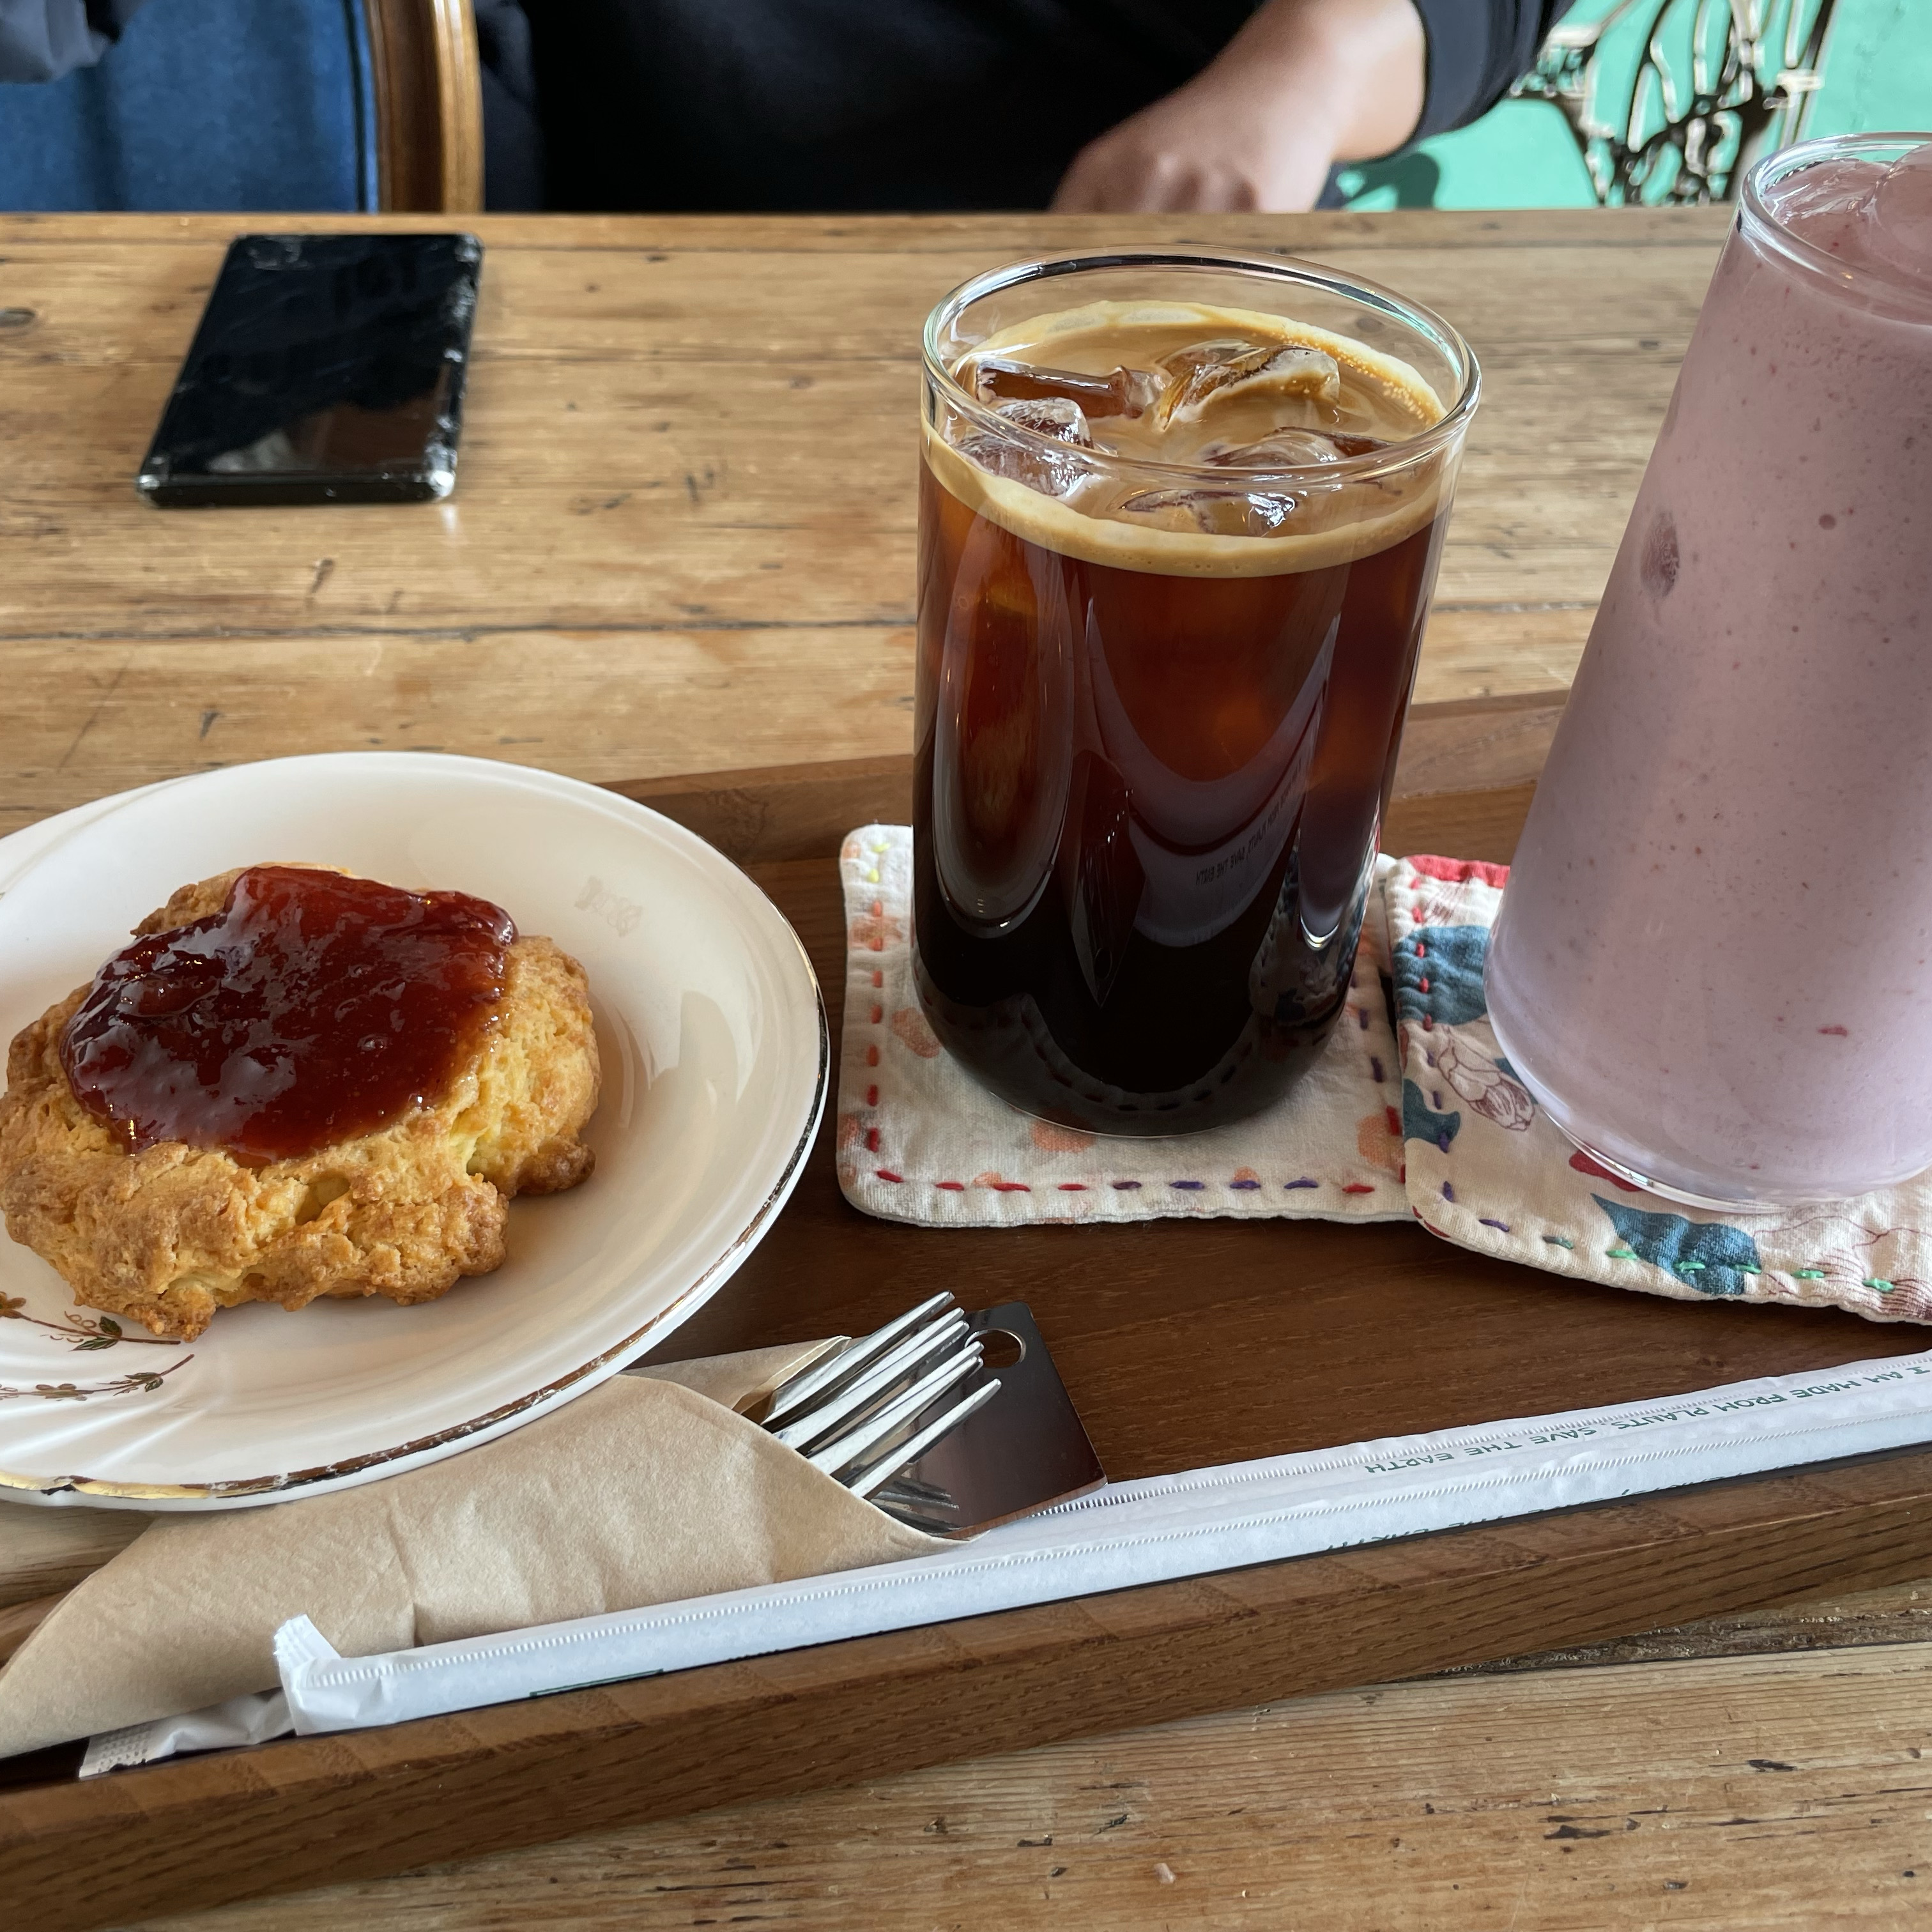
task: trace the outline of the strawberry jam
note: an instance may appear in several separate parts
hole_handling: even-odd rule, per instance
[[[293,1158],[389,1125],[412,1108],[439,1101],[473,1058],[496,1016],[514,925],[498,906],[457,892],[412,892],[326,870],[257,866],[238,875],[221,912],[140,939],[104,964],[62,1036],[62,1061],[76,1100],[134,1151],[165,1140],[225,1150],[249,1166]]]

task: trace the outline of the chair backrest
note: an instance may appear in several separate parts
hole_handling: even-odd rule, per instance
[[[1348,206],[1580,207],[1600,203],[1681,204],[1735,201],[1748,168],[1762,155],[1809,136],[1924,127],[1932,117],[1932,34],[1910,32],[1928,14],[1928,0],[1575,0],[1511,96],[1472,125],[1431,139],[1399,157],[1342,170],[1339,185]]]
[[[1741,0],[1721,6],[1695,0],[1613,0],[1558,23],[1545,41],[1535,68],[1512,88],[1515,98],[1548,100],[1562,110],[1600,202],[1699,203],[1731,199],[1751,162],[1799,139],[1816,88],[1836,0]]]
[[[47,85],[0,86],[0,208],[8,210],[476,211],[483,205],[481,75],[469,0],[151,0],[99,63]]]
[[[484,207],[484,146],[481,69],[475,20],[470,0],[364,0],[376,103],[381,207],[396,211],[476,212]]]

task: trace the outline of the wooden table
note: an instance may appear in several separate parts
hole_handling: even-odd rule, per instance
[[[902,751],[908,742],[917,330],[929,306],[968,274],[1024,254],[1118,242],[1121,224],[1088,218],[760,220],[509,218],[478,222],[488,246],[458,494],[443,506],[158,513],[135,500],[130,483],[234,223],[222,218],[0,218],[0,830],[143,779],[288,752],[350,748],[442,748],[538,764],[597,781]],[[1690,212],[1175,218],[1132,224],[1134,239],[1313,252],[1434,304],[1469,334],[1486,371],[1420,678],[1424,700],[1562,688],[1572,670],[1712,266],[1723,215]]]
[[[576,218],[479,221],[489,252],[459,495],[440,507],[163,515],[134,501],[128,483],[232,223],[214,218],[0,219],[0,830],[146,779],[267,754],[353,746],[436,747],[537,763],[598,780],[902,752],[908,740],[915,333],[926,308],[967,273],[1020,254],[1132,239],[1304,252],[1396,286],[1445,311],[1474,341],[1486,376],[1421,674],[1425,705],[1559,691],[1571,670],[1722,232],[1722,214],[1683,212],[1090,221],[1022,218],[820,221]],[[1932,1870],[1925,1835],[1929,1594],[1910,1588],[1605,1647],[1544,1666],[1325,1696],[526,1850],[428,1874],[169,1921],[176,1925],[691,1924],[754,1918],[808,1926],[1181,1924],[1406,1927],[1899,1923]]]

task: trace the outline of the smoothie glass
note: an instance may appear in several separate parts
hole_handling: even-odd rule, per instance
[[[1841,1197],[1904,1180],[1932,1165],[1932,136],[1846,136],[1792,147],[1755,166],[1697,324],[1520,845],[1486,964],[1489,1013],[1507,1059],[1563,1130],[1604,1166],[1677,1199],[1732,1208]]]

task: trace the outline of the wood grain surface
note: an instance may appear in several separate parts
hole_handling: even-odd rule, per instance
[[[0,1867],[35,1925],[71,1927],[406,1867],[1137,1724],[1573,1644],[1859,1583],[1902,1583],[1932,1570],[1932,1454],[1892,1456],[1346,1552],[431,1720],[148,1768],[88,1785],[56,1781],[0,1792]],[[791,1204],[732,1285],[674,1338],[680,1355],[868,1327],[942,1284],[974,1303],[1028,1300],[1111,1474],[1133,1476],[1414,1430],[1648,1395],[1922,1346],[1923,1331],[1828,1312],[1658,1301],[1546,1279],[1439,1243],[1412,1225],[1203,1222],[927,1232],[858,1216],[838,1196],[829,1120]],[[843,922],[830,852],[754,867],[835,987],[842,975]],[[1517,754],[1522,706],[1462,706],[1439,720],[1438,752],[1468,738],[1468,769]],[[742,773],[717,795],[687,788],[686,814],[730,807],[754,828],[766,821],[756,776]],[[827,779],[854,805],[903,796],[904,766],[885,761]],[[1429,795],[1411,796],[1413,829],[1434,844]]]
[[[0,832],[109,790],[241,759],[336,748],[438,748],[540,764],[600,782],[908,749],[917,334],[930,305],[968,274],[1022,255],[1137,241],[1310,254],[1428,302],[1466,331],[1485,370],[1420,674],[1424,699],[1562,688],[1575,662],[1724,229],[1720,210],[1174,218],[470,218],[487,245],[458,491],[444,504],[160,512],[136,500],[130,482],[229,237],[253,223],[229,217],[0,217]],[[278,227],[341,226],[342,218],[275,217]],[[426,216],[369,225],[451,226]]]
[[[251,1893],[354,1879],[747,1798],[787,1796],[830,1783],[860,1783],[937,1762],[1472,1661],[1566,1624],[1574,1637],[1803,1586],[1805,1570],[1879,1582],[1932,1558],[1932,1472],[1922,1457],[1711,1490],[1321,1557],[370,1731],[298,1741],[118,1774],[98,1784],[48,1786],[0,1795],[0,1856],[20,1924],[83,1927]]]
[[[813,904],[820,934],[817,961],[822,980],[837,947],[835,904],[814,889],[845,832],[856,824],[904,819],[910,810],[910,760],[898,756],[629,783],[615,788],[696,830],[728,856]],[[1419,707],[1410,720],[1390,824],[1390,849],[1414,850],[1424,842],[1467,856],[1508,859],[1561,706],[1546,697],[1457,702]],[[0,1508],[0,1661],[16,1648],[64,1592],[126,1545],[148,1520],[136,1511]],[[784,860],[799,862],[792,873],[764,869]],[[1463,788],[1448,792],[1430,790],[1439,784]]]
[[[1932,1793],[1932,1642],[1878,1648],[1457,1678],[1358,1689],[945,1767],[651,1826],[597,1831],[551,1846],[151,1923],[148,1932],[492,1932],[548,1925],[658,1931],[748,1924],[801,1932],[1048,1932],[1226,1928],[1228,1932],[1816,1932],[1826,1925],[1897,1931],[1923,1922],[1932,1873],[1925,1820]]]
[[[260,1891],[283,1895],[180,1922],[202,1927],[759,1922],[812,1927],[1196,1924],[1352,1928],[1902,1925],[1932,1873],[1924,1823],[1932,1458],[1905,1456],[1404,1544],[440,1720],[0,1793],[0,1922],[93,1925]],[[825,842],[903,796],[909,712],[914,338],[925,309],[963,276],[1018,255],[1139,240],[1310,254],[1430,302],[1470,335],[1486,371],[1388,833],[1392,848],[1508,856],[1724,230],[1720,212],[1292,218],[803,219],[474,218],[489,249],[460,484],[443,506],[166,514],[136,502],[128,484],[228,236],[251,224],[223,218],[0,218],[0,832],[112,790],[248,758],[356,746],[472,751],[614,782],[753,863],[831,963],[838,917]],[[1358,1397],[1388,1427],[1564,1402],[1581,1384],[1632,1394],[1920,1345],[1916,1332],[1793,1311],[1718,1310],[1520,1281],[1406,1228],[1224,1227],[1177,1270],[1172,1225],[1108,1250],[1104,1229],[950,1236],[946,1274],[1033,1300],[1114,1474],[1346,1438]],[[730,1306],[760,1340],[901,1305],[938,1262],[836,1201],[824,1148],[784,1224],[798,1259],[764,1250]],[[10,1510],[0,1537],[0,1616],[21,1616],[112,1552],[125,1519]],[[1226,1348],[1202,1353],[1172,1304],[1177,1272]],[[1479,1666],[1481,1673],[1358,1693],[1331,1687]],[[1414,1336],[1424,1374],[1388,1372],[1388,1334]],[[680,1352],[733,1345],[715,1306]]]

